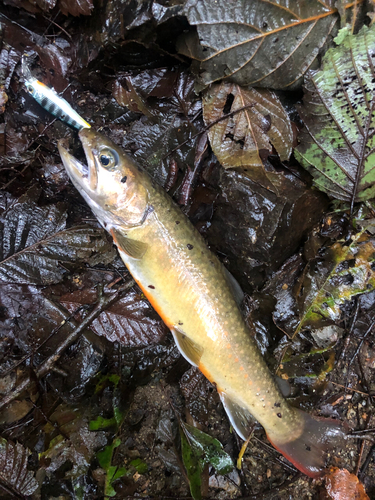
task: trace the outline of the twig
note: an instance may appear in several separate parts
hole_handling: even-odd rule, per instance
[[[367,428],[369,429],[364,429],[356,430],[352,431],[350,435],[348,436],[355,438],[356,438],[362,434],[367,435],[374,433],[375,433],[375,428]]]
[[[6,184],[1,187],[2,190],[6,190],[17,178],[17,176],[23,175],[23,174],[31,164],[31,162],[28,162],[20,172],[16,171],[15,170],[16,175]]]
[[[346,392],[349,381],[349,377],[350,373],[349,369],[355,360],[364,342],[367,337],[371,332],[375,325],[375,321],[373,321],[363,336],[358,346],[354,355],[350,361],[347,368],[347,375],[345,385],[345,390]]]
[[[273,455],[274,459],[274,460],[270,459],[270,461],[274,462],[275,461],[282,465],[285,470],[286,468],[288,472],[298,473],[299,471],[294,467],[290,464],[284,461],[277,456],[276,457],[277,450],[255,436],[253,437],[259,444],[259,445],[269,452],[269,453]]]
[[[375,457],[375,445],[374,443],[371,447],[369,452],[364,463],[360,472],[358,475],[359,480],[362,481],[364,477],[368,467],[373,457]]]
[[[336,383],[337,382],[330,381],[331,384],[335,385],[344,389],[358,393],[363,395],[367,397],[371,396],[370,395],[370,394],[354,389],[350,387],[345,387],[344,385]]]
[[[357,463],[354,472],[355,475],[358,476],[363,453],[365,445],[365,441],[364,439],[361,443],[360,450],[358,456]]]
[[[202,134],[206,132],[215,125],[221,121],[225,120],[246,109],[254,107],[257,103],[251,103],[253,104],[246,105],[225,115],[222,116],[210,123],[200,131],[195,134],[181,143],[176,147],[166,154],[162,159],[163,160],[164,160],[183,146],[197,137]]]
[[[39,379],[45,376],[59,359],[65,350],[78,339],[80,335],[92,322],[95,319],[108,307],[117,301],[121,295],[125,293],[133,287],[135,283],[133,279],[121,286],[112,296],[99,295],[99,299],[95,308],[67,337],[57,348],[52,356],[51,356],[34,369],[35,376]],[[3,408],[16,398],[25,390],[29,387],[32,381],[30,376],[26,376],[24,380],[12,391],[3,398],[0,402],[0,410]],[[68,315],[66,320],[64,320],[64,325],[68,320]]]
[[[346,338],[345,338],[343,347],[341,352],[339,356],[339,362],[344,359],[348,345],[349,345],[351,336],[353,332],[358,316],[360,308],[360,302],[357,297],[356,300],[356,306],[353,318],[348,332]]]
[[[54,25],[67,35],[67,36],[72,42],[72,36],[61,26],[55,22],[56,17],[57,18],[61,11],[60,12],[60,8],[55,16],[55,18],[53,19],[49,19],[45,16],[43,16],[44,18],[45,19],[50,22],[50,24],[46,29],[43,34],[43,36],[48,36],[46,34],[52,24]]]
[[[71,321],[74,317],[77,314],[87,306],[81,306],[78,308],[57,327],[38,345],[30,352],[28,353],[15,363],[3,372],[0,373],[0,377],[4,377],[14,370],[28,359],[36,354],[55,334],[59,332],[59,331],[66,323]],[[63,313],[64,314],[65,310]]]

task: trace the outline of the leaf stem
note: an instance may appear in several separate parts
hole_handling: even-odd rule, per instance
[[[96,306],[86,317],[60,344],[55,351],[53,355],[48,358],[34,370],[35,376],[39,379],[45,376],[53,367],[60,358],[66,349],[75,342],[84,330],[108,307],[116,302],[120,297],[134,286],[135,282],[131,279],[118,289],[116,292],[109,296],[104,295],[100,289],[98,295],[99,297]],[[25,390],[29,387],[33,379],[29,374],[15,388],[0,401],[0,410],[3,408],[16,398]],[[64,322],[72,321],[69,314],[63,310],[66,315]],[[61,313],[62,308],[59,309]]]

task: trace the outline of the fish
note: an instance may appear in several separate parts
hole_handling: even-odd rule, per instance
[[[341,422],[333,419],[320,419],[290,405],[281,392],[265,362],[241,313],[240,305],[243,295],[239,284],[207,246],[203,238],[164,190],[128,155],[108,138],[92,129],[81,129],[79,136],[86,156],[87,166],[72,156],[60,140],[58,147],[65,168],[72,182],[89,206],[103,227],[110,233],[122,259],[136,282],[164,322],[168,326],[181,353],[192,365],[197,367],[217,389],[232,426],[243,440],[248,439],[255,418],[264,428],[270,443],[301,471],[311,477],[319,477],[324,473],[325,453],[346,437]]]
[[[44,109],[67,124],[78,130],[91,127],[91,125],[78,114],[65,99],[58,95],[55,90],[47,86],[32,75],[29,65],[29,57],[25,54],[22,58],[22,72],[24,80],[24,84],[27,91]]]

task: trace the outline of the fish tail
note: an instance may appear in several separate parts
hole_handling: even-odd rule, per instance
[[[337,446],[342,446],[346,433],[342,423],[337,420],[313,417],[307,413],[300,410],[296,409],[304,424],[303,431],[298,438],[286,442],[280,438],[267,433],[267,436],[272,445],[290,461],[298,469],[308,476],[315,478],[323,475],[327,453],[331,451]]]

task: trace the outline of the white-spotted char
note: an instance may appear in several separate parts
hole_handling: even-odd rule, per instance
[[[253,421],[251,414],[262,424],[271,443],[300,470],[312,477],[321,476],[324,467],[325,451],[343,435],[342,427],[337,421],[317,419],[290,405],[281,393],[278,385],[268,369],[242,316],[239,304],[242,298],[240,287],[214,254],[207,247],[204,240],[173,201],[149,176],[142,168],[110,140],[92,129],[82,129],[79,134],[87,160],[87,166],[82,164],[59,143],[59,151],[69,176],[100,222],[111,234],[122,258],[135,280],[170,330],[182,355],[202,372],[216,387],[232,425],[243,439],[248,438]]]

